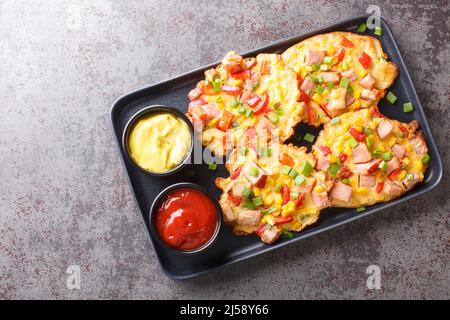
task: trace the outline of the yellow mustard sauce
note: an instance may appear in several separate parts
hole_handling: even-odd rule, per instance
[[[149,171],[161,173],[166,172],[178,166],[185,158],[187,153],[190,149],[192,144],[191,132],[186,122],[170,113],[161,113],[159,114],[149,115],[138,119],[131,129],[128,139],[128,147],[131,158],[142,168]]]

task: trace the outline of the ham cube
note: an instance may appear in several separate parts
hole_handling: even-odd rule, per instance
[[[403,159],[406,153],[406,149],[403,145],[399,144],[394,144],[391,148],[392,151],[397,158],[402,159]]]
[[[376,179],[374,176],[366,175],[359,175],[359,187],[361,187],[372,188],[376,183]]]
[[[353,149],[352,153],[352,157],[355,164],[367,162],[371,160],[371,154],[368,150],[366,144],[362,143],[359,143],[358,146]]]
[[[390,134],[393,129],[393,126],[389,120],[382,120],[379,124],[377,128],[377,132],[381,140],[382,139],[383,139]]]
[[[378,166],[381,161],[382,160],[376,159],[373,160],[365,163],[357,164],[355,164],[355,169],[356,173],[363,175],[367,175],[371,173],[370,171]]]
[[[417,136],[409,141],[410,143],[413,147],[416,153],[420,156],[428,152],[428,149],[425,142],[421,136]]]
[[[330,81],[334,83],[339,81],[339,76],[337,72],[322,72],[321,71],[320,76],[322,76],[325,82],[329,82]]]
[[[347,70],[342,72],[341,75],[344,78],[348,78],[350,81],[351,82],[357,79],[357,76],[354,70],[353,69],[349,69]]]
[[[307,65],[311,65],[315,63],[320,64],[322,61],[325,55],[325,51],[321,50],[319,50],[309,49],[306,55],[306,63]]]
[[[244,173],[248,180],[255,186],[259,186],[262,181],[267,178],[267,173],[254,162],[251,162],[243,168]],[[249,173],[254,169],[252,168],[256,168],[257,172],[257,173],[256,177]]]
[[[383,189],[383,192],[393,197],[400,196],[402,193],[404,189],[402,186],[400,186],[394,182],[392,182],[388,180],[389,181],[385,181]]]
[[[262,241],[268,244],[271,244],[277,240],[281,234],[281,232],[278,228],[274,227],[272,227],[269,229],[266,228],[260,237]]]
[[[315,86],[310,77],[306,77],[303,81],[300,88],[303,92],[307,93],[315,88]]]
[[[328,192],[316,193],[313,192],[311,195],[312,195],[312,199],[314,204],[318,209],[322,209],[330,206],[330,204],[327,193]]]
[[[215,118],[216,118],[220,117],[221,113],[221,111],[213,104],[205,104],[207,105],[198,106],[201,108],[205,111],[206,115],[206,122],[207,122]]]
[[[230,205],[226,202],[222,202],[221,205],[222,210],[225,222],[226,222],[230,223],[235,221],[236,219],[235,215]]]
[[[238,213],[237,222],[239,225],[246,226],[254,227],[258,226],[261,218],[261,212],[258,210],[243,210]]]
[[[347,202],[350,200],[352,193],[352,188],[349,186],[339,181],[337,181],[334,185],[331,191],[331,197],[334,199],[343,201]]]
[[[412,173],[412,179],[408,179],[408,177],[405,177],[402,181],[403,184],[405,188],[409,190],[410,189],[416,184],[420,181],[420,178],[418,174],[416,173]]]
[[[376,91],[375,93],[374,91],[367,89],[363,89],[361,92],[361,98],[365,100],[374,101],[377,97]]]
[[[346,97],[346,106],[349,106],[351,104],[356,100],[353,95],[347,92]]]
[[[316,157],[317,159],[316,168],[319,170],[328,170],[330,163],[327,158],[320,152],[318,152]]]
[[[372,75],[368,74],[366,76],[359,81],[360,85],[367,89],[371,89],[375,83],[376,80],[375,79]]]
[[[387,168],[386,173],[389,174],[400,167],[400,163],[397,157],[394,156],[391,160],[386,163],[387,164]]]
[[[229,74],[235,73],[240,71],[243,69],[244,61],[242,57],[234,52],[235,51],[231,51],[226,54],[222,61],[222,64],[226,70]]]

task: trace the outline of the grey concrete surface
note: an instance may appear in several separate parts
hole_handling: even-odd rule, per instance
[[[365,298],[450,298],[449,239],[449,108],[449,1],[387,1],[379,3],[383,15],[392,28],[424,107],[443,160],[445,171],[441,184],[431,193],[404,204],[277,251],[198,278],[182,282],[168,279],[160,270],[134,202],[116,148],[109,122],[110,107],[117,97],[134,89],[174,76],[218,59],[230,48],[243,52],[365,12],[368,4],[357,1],[185,1],[181,0],[151,1],[100,0],[90,1],[0,0],[0,298],[100,299],[231,298],[242,299]],[[367,290],[365,269],[372,264],[380,265],[382,271],[381,290]],[[81,269],[81,290],[69,290],[66,286],[66,270],[69,265],[79,265]]]

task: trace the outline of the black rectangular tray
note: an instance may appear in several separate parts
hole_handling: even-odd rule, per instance
[[[206,164],[189,165],[182,171],[172,176],[159,178],[149,176],[133,167],[125,158],[121,142],[124,127],[131,116],[139,110],[149,105],[162,104],[175,107],[185,113],[188,103],[187,94],[203,76],[203,72],[217,64],[212,64],[174,78],[130,93],[118,99],[114,104],[111,111],[113,129],[122,159],[138,206],[163,271],[171,278],[180,279],[195,277],[213,270],[281,247],[387,208],[409,200],[433,189],[439,182],[442,176],[442,165],[440,157],[422,108],[409,75],[394,38],[386,22],[382,18],[381,25],[384,33],[380,40],[384,50],[399,69],[399,75],[391,89],[399,98],[394,106],[390,105],[383,99],[379,105],[381,112],[387,116],[405,122],[417,119],[428,144],[431,161],[424,182],[400,198],[393,201],[372,206],[362,213],[357,213],[354,209],[332,208],[323,211],[318,222],[303,231],[298,233],[291,239],[282,239],[271,245],[264,244],[255,236],[238,237],[232,233],[230,228],[224,226],[214,246],[208,252],[194,256],[179,256],[167,251],[156,243],[150,232],[148,219],[150,207],[157,194],[169,185],[179,182],[194,182],[205,186],[218,198],[221,191],[215,187],[214,181],[217,176],[229,176],[223,165],[219,165],[217,171],[209,171]],[[281,41],[247,53],[243,56],[253,56],[259,53],[280,53],[292,45],[314,35],[334,31],[356,31],[357,26],[369,17],[364,15],[339,22],[331,26]],[[296,133],[312,132],[316,133],[320,130],[301,123],[296,129]],[[413,103],[414,111],[410,113],[403,113],[402,103],[409,101]],[[304,141],[297,142],[294,138],[293,143],[311,146]],[[367,30],[366,34],[374,36],[372,30]]]

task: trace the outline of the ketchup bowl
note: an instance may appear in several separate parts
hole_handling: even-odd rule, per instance
[[[200,185],[192,183],[177,183],[166,188],[155,199],[150,210],[149,221],[150,228],[152,235],[157,242],[169,250],[178,254],[186,255],[195,254],[204,251],[213,244],[217,237],[222,223],[222,212],[219,203],[209,191]]]

